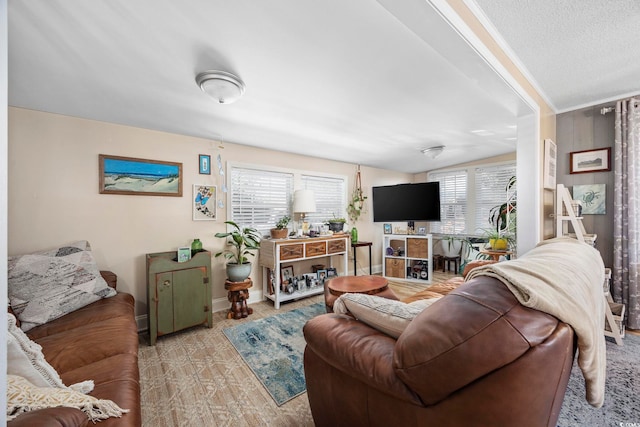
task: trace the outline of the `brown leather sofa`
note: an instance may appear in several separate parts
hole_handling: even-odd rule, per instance
[[[57,319],[29,330],[27,334],[30,338],[42,346],[45,358],[57,371],[65,384],[72,384],[91,379],[96,385],[90,395],[100,399],[108,399],[130,411],[119,418],[109,418],[98,423],[102,427],[141,426],[140,393],[138,363],[138,336],[134,313],[134,298],[129,294],[120,292],[113,297],[102,299]],[[6,424],[10,427],[58,426],[65,427],[93,425],[84,413],[75,408],[51,408],[24,413]],[[115,274],[102,271],[102,275],[111,287],[116,288],[117,278]]]
[[[575,353],[575,340],[572,328],[547,314],[522,306],[508,289],[498,280],[483,275],[463,284],[420,313],[396,340],[347,315],[329,313],[311,319],[304,327],[305,342],[304,365],[308,396],[315,426],[555,426],[566,389]]]

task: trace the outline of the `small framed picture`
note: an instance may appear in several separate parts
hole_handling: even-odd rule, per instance
[[[200,154],[199,157],[199,173],[202,174],[210,175],[211,173],[211,157],[210,155]]]
[[[331,267],[326,269],[327,273],[326,276],[327,278],[336,277],[337,275],[337,273],[336,268]]]
[[[294,276],[294,270],[292,265],[290,266],[285,266],[281,267],[281,282],[283,283],[287,283],[291,282],[291,281]]]
[[[392,227],[390,223],[385,223],[384,226],[384,234],[392,234]]]
[[[579,151],[570,153],[570,174],[586,173],[590,172],[611,171],[611,147],[598,149]]]
[[[418,227],[418,231],[417,234],[421,235],[425,235],[426,233],[426,227]]]
[[[177,256],[178,262],[186,262],[190,260],[191,258],[191,248],[189,247],[179,247],[177,252]]]
[[[323,284],[325,280],[327,277],[327,269],[317,270],[317,277],[319,284]]]

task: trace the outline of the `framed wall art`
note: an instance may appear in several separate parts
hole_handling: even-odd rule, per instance
[[[193,197],[192,202],[193,220],[216,220],[216,208],[217,188],[216,186],[195,184],[193,187]]]
[[[549,189],[554,190],[556,187],[556,182],[557,148],[555,143],[550,139],[544,139],[544,169],[543,184],[545,189]]]
[[[572,189],[573,193],[572,195],[573,199],[581,202],[582,208],[582,215],[606,215],[606,184],[589,184],[587,185],[574,185]]]
[[[392,234],[392,227],[390,223],[385,223],[383,227],[384,227],[384,234]]]
[[[570,153],[570,173],[572,174],[593,172],[610,171],[611,169],[611,147],[605,148],[579,151]]]
[[[199,173],[202,174],[210,175],[211,173],[211,157],[210,155],[200,154],[199,157]]]
[[[99,154],[99,194],[135,195],[170,196],[182,197],[182,163],[114,156]]]

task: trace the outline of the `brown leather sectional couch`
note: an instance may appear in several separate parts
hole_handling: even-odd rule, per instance
[[[316,426],[555,426],[563,400],[575,354],[575,336],[571,327],[548,314],[522,306],[504,284],[494,278],[481,276],[464,283],[414,318],[397,340],[349,316],[331,313],[312,318],[304,327],[306,343],[304,363],[308,397]]]
[[[141,426],[140,393],[138,363],[138,335],[134,312],[134,298],[129,294],[119,292],[116,296],[100,300],[48,323],[29,330],[27,335],[41,346],[46,360],[56,369],[64,383],[68,385],[87,380],[93,380],[95,384],[94,390],[89,394],[100,399],[110,399],[122,408],[130,410],[120,418],[111,418],[101,421],[98,425],[102,427]],[[8,423],[9,427],[57,426],[62,427],[93,425],[84,413],[75,408],[53,408],[33,411],[21,415]],[[110,286],[116,288],[117,276],[110,272],[100,272]]]

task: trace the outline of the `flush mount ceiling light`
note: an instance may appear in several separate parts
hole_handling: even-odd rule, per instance
[[[243,94],[246,86],[240,78],[230,73],[222,71],[211,70],[200,73],[196,77],[196,82],[201,89],[221,104],[229,104],[238,100]]]
[[[446,146],[440,145],[439,146],[435,146],[426,148],[421,150],[421,151],[425,156],[429,156],[430,158],[434,159],[440,155],[443,151],[445,147]]]

